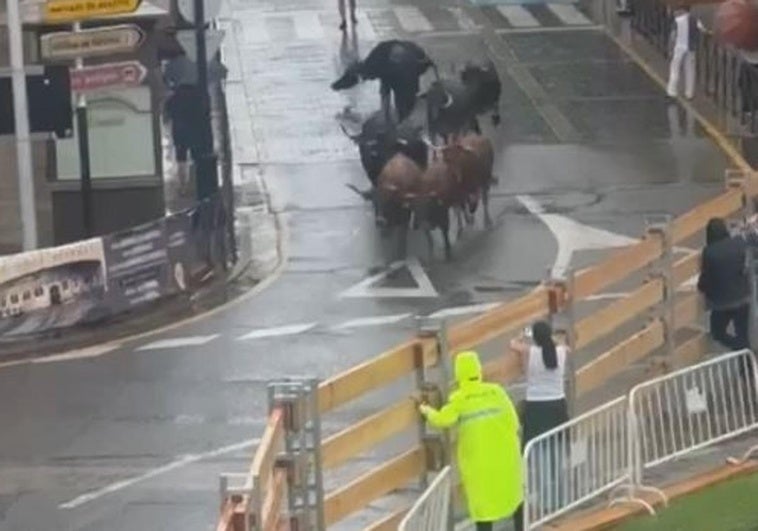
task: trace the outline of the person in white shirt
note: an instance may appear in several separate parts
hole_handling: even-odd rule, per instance
[[[531,328],[531,340],[525,335],[511,341],[510,348],[518,354],[523,373],[526,377],[526,398],[523,404],[522,415],[522,439],[524,447],[531,440],[569,420],[568,408],[564,384],[564,378],[567,364],[568,348],[564,345],[557,345],[554,340],[551,326],[545,321],[537,321]],[[554,439],[549,445],[544,445],[538,451],[538,455],[543,454],[536,463],[545,463],[550,472],[546,475],[537,472],[537,478],[548,478],[547,482],[539,487],[541,503],[560,503],[562,486],[559,480],[559,471],[561,467],[561,455],[567,452],[567,445],[565,440]],[[523,517],[520,509],[514,517],[517,521],[521,521]],[[557,448],[552,447],[557,440]],[[549,489],[555,489],[550,495]]]
[[[690,99],[694,96],[695,82],[695,54],[699,29],[696,20],[691,16],[689,8],[685,7],[675,10],[674,29],[674,44],[671,56],[667,94],[671,97],[677,97],[682,67],[684,67],[685,75],[685,98]]]

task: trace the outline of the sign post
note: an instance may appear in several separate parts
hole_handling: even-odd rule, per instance
[[[194,14],[195,38],[197,55],[196,60],[198,89],[200,94],[203,126],[200,160],[196,161],[196,196],[199,202],[214,194],[218,189],[217,162],[213,147],[213,138],[210,117],[210,101],[208,89],[208,67],[206,46],[205,9],[204,0],[194,0]]]
[[[72,89],[76,90],[76,124],[81,180],[82,218],[85,237],[91,237],[94,231],[92,215],[92,193],[86,92],[93,89],[141,82],[145,74],[144,67],[132,65],[129,69],[111,69],[104,73],[105,67],[91,68],[84,68],[83,57],[132,50],[139,46],[143,37],[142,32],[134,26],[119,26],[89,30],[82,30],[80,21],[111,15],[132,13],[139,7],[141,0],[49,0],[44,4],[42,19],[48,23],[73,23],[73,33],[50,34],[41,39],[42,55],[50,59],[75,58],[75,68],[71,71]],[[102,77],[97,77],[98,69]]]
[[[29,126],[28,104],[26,89],[26,76],[24,68],[23,55],[22,26],[18,0],[7,0],[7,7],[10,59],[12,71],[12,86],[17,154],[17,172],[19,187],[19,199],[21,215],[23,242],[23,247],[25,251],[36,249],[37,245],[37,235],[36,212]]]

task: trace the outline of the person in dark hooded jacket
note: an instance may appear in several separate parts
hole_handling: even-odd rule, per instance
[[[731,350],[740,350],[749,347],[749,286],[745,268],[745,260],[747,243],[744,238],[731,236],[724,220],[719,218],[711,218],[706,226],[706,245],[702,252],[701,261],[701,271],[698,282],[698,289],[705,297],[707,306],[710,310],[710,333],[713,339],[719,342]],[[726,332],[730,323],[734,326],[734,336]]]

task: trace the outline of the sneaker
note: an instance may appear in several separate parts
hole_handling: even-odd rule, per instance
[[[345,31],[347,26],[346,22],[344,19],[340,25],[339,24],[339,28],[341,31]]]

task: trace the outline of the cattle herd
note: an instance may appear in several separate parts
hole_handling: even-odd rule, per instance
[[[333,90],[342,90],[355,86],[363,80],[378,80],[380,84],[381,108],[366,118],[356,135],[342,129],[358,146],[363,167],[372,186],[366,191],[347,185],[373,204],[377,225],[383,228],[383,234],[398,233],[398,251],[401,258],[405,257],[408,229],[424,230],[429,244],[429,254],[433,256],[432,230],[440,229],[444,239],[446,258],[451,258],[449,211],[456,212],[459,235],[465,224],[472,225],[478,205],[482,201],[485,226],[492,226],[488,200],[490,187],[495,181],[493,174],[494,152],[492,142],[481,133],[477,117],[489,112],[496,127],[500,121],[498,109],[501,85],[495,66],[489,61],[483,65],[467,64],[456,79],[441,78],[436,65],[421,47],[410,41],[390,40],[378,43],[364,59],[349,65],[343,75],[331,85]],[[435,78],[427,90],[420,94],[420,78],[431,69]],[[391,110],[390,95],[394,98],[395,113]]]

